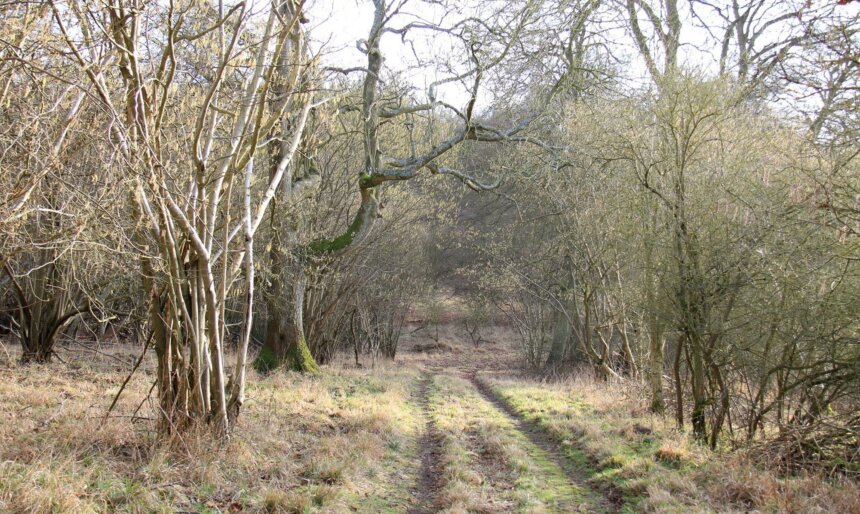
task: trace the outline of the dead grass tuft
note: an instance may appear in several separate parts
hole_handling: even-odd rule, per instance
[[[738,509],[758,510],[791,513],[824,513],[837,512],[849,514],[860,514],[860,487],[856,482],[848,480],[830,481],[819,475],[808,474],[787,479],[779,476],[770,471],[758,469],[741,455],[723,460],[712,468],[713,479],[706,482],[707,491],[714,504],[731,506]]]
[[[657,461],[679,468],[686,463],[690,462],[690,454],[685,447],[672,444],[676,441],[667,441],[655,452],[654,456]]]

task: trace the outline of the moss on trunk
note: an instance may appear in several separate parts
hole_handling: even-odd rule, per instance
[[[376,215],[376,192],[374,188],[376,184],[371,175],[364,174],[360,176],[359,181],[361,196],[361,203],[354,219],[344,233],[332,239],[318,240],[309,244],[307,250],[310,255],[320,256],[334,254],[343,250],[353,244],[362,231],[366,231]]]
[[[287,369],[307,373],[318,373],[320,369],[311,353],[303,335],[295,344],[291,344],[288,348],[284,363]]]
[[[271,336],[267,336],[265,343],[253,364],[255,369],[261,373],[268,373],[279,369],[309,373],[318,373],[320,369],[311,352],[303,334],[295,333],[292,327],[285,327],[291,330],[284,330],[274,322],[269,324],[269,330],[276,330]]]

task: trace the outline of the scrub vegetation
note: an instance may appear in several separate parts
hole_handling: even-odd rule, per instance
[[[860,2],[841,0],[7,0],[0,2],[0,512],[407,512],[860,512]]]

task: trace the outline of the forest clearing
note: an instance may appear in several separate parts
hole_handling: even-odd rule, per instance
[[[650,415],[640,391],[578,375],[551,383],[518,372],[518,356],[509,326],[487,331],[495,339],[473,346],[460,326],[449,324],[440,327],[441,350],[415,351],[436,342],[420,332],[405,338],[402,357],[372,365],[367,358],[357,367],[351,355],[343,355],[317,375],[293,373],[253,378],[239,436],[214,450],[205,434],[189,433],[159,443],[150,432],[155,415],[152,402],[140,404],[151,384],[155,364],[151,358],[130,382],[125,395],[106,420],[105,413],[136,357],[127,345],[103,344],[95,355],[74,344],[61,354],[67,362],[44,373],[40,367],[15,368],[13,349],[0,362],[0,414],[4,420],[0,434],[0,512],[382,512],[421,513],[444,512],[858,512],[860,491],[855,482],[825,483],[812,476],[785,479],[768,472],[743,457],[713,453],[696,445],[662,417]]]
[[[858,513],[860,505],[860,0],[0,0],[0,514],[90,512],[358,512],[362,513],[679,512]]]

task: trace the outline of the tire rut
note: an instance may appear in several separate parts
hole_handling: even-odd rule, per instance
[[[419,403],[426,419],[426,423],[424,432],[419,440],[419,445],[421,453],[421,467],[415,492],[417,503],[414,507],[407,510],[407,514],[431,514],[439,511],[439,494],[444,486],[441,460],[442,446],[442,437],[429,410],[429,389],[437,370],[423,371],[423,376],[419,384],[417,394]]]
[[[510,419],[514,427],[519,431],[533,444],[544,451],[565,474],[571,483],[584,489],[589,489],[595,493],[601,501],[599,505],[605,512],[615,513],[620,512],[623,505],[623,499],[619,490],[613,486],[602,488],[588,480],[586,471],[565,457],[559,446],[534,423],[525,419],[492,391],[488,385],[476,377],[476,372],[473,371],[466,376],[482,396]]]

